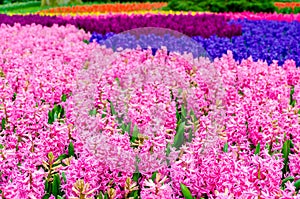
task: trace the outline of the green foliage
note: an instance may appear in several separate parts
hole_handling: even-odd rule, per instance
[[[48,113],[48,122],[49,124],[53,124],[57,119],[62,119],[64,116],[65,112],[64,108],[60,105],[54,105],[54,108],[50,111]]]
[[[1,5],[1,0],[0,1],[0,13],[11,13],[15,14],[30,13],[34,13],[43,10],[48,9],[54,7],[52,6],[41,6],[41,1],[29,1],[23,2],[19,1],[16,3],[9,1],[4,2],[4,5]],[[79,5],[77,4],[72,3],[68,5],[63,5],[53,6],[55,7],[59,7],[72,6]],[[83,4],[85,5],[98,4],[102,2],[96,3],[98,2],[91,3],[93,2],[87,2]]]
[[[294,184],[294,185],[296,189],[296,191],[299,191],[300,189],[300,180],[297,180]]]
[[[153,173],[151,178],[153,182],[155,182],[156,176],[158,172],[153,172]]]
[[[73,143],[71,141],[68,147],[68,155],[71,156],[75,156],[74,147]]]
[[[67,98],[67,97],[64,93],[61,98],[62,102],[66,102]]]
[[[182,183],[180,183],[180,185],[181,191],[185,199],[193,199],[193,198],[189,189]]]
[[[10,2],[5,2],[8,4],[1,6],[0,7],[0,13],[4,13],[9,12],[16,10],[22,10],[34,7],[40,7],[40,2],[38,1],[26,1],[28,2],[16,3],[11,4]],[[1,4],[1,0],[0,0],[0,4]]]
[[[0,132],[1,132],[6,129],[6,119],[4,118],[2,118],[1,123],[1,131]]]
[[[97,109],[93,109],[89,111],[89,115],[91,116],[95,116],[97,113]]]
[[[254,154],[257,155],[259,155],[260,151],[260,143],[258,143],[255,150]]]
[[[282,181],[281,187],[283,188],[284,187],[286,182],[290,181],[290,182],[294,181],[294,177],[293,176],[289,176],[284,179]]]
[[[224,152],[228,152],[228,143],[227,141],[224,145],[223,150]]]
[[[289,170],[288,164],[289,160],[289,157],[288,159],[291,150],[291,146],[292,144],[291,140],[286,140],[283,145],[282,152],[284,160],[284,166],[282,170],[283,171],[283,175],[287,173]]]
[[[296,101],[293,97],[293,95],[295,91],[294,90],[294,86],[292,86],[290,93],[290,104],[293,108],[295,106],[296,102]]]
[[[63,173],[61,174],[65,184],[67,181],[66,177],[65,172],[61,172]]]
[[[293,13],[297,14],[300,13],[300,7],[295,7]]]
[[[131,140],[132,143],[136,141],[135,140],[139,139],[138,138],[139,132],[137,125],[134,125],[134,127]]]
[[[174,141],[173,146],[177,148],[178,150],[181,147],[184,141],[185,124],[185,123],[186,122],[182,122],[181,124],[180,122],[178,129],[174,138]]]
[[[12,101],[15,101],[16,99],[17,94],[15,93],[14,92],[12,99]]]
[[[201,0],[187,0],[183,1],[179,0],[170,0],[167,7],[165,9],[169,10],[180,11],[201,11],[222,12],[240,12],[244,11],[261,12],[274,12],[276,9],[272,1],[246,0],[236,0],[238,1],[230,0],[222,0],[224,1],[218,0],[205,1]]]
[[[277,7],[276,11],[277,13],[288,14],[294,13],[293,12],[292,8],[285,7],[287,8],[278,9]]]
[[[282,180],[281,188],[284,189],[285,189],[285,183],[289,182],[288,181],[292,182],[296,179],[292,176],[290,176],[286,177],[286,178]],[[294,186],[297,193],[300,189],[300,180],[298,180],[294,182]]]
[[[139,178],[142,176],[141,173],[136,172],[136,173],[133,174],[133,181],[138,182]]]
[[[91,43],[89,41],[89,40],[84,39],[83,42],[87,44]]]
[[[117,115],[116,111],[115,110],[112,102],[110,102],[111,115],[113,116]]]
[[[56,174],[53,176],[52,189],[52,193],[56,198],[60,193],[61,195],[60,190],[60,184],[61,186],[60,178],[58,174]]]
[[[83,2],[91,2],[106,3],[125,3],[130,2],[128,3],[139,2],[167,2],[167,0],[83,0]]]

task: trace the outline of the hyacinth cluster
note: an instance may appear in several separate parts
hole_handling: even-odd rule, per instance
[[[192,42],[186,43],[185,37],[182,39],[175,38],[166,33],[164,37],[148,34],[146,34],[138,40],[130,34],[118,34],[116,37],[114,33],[108,33],[104,35],[96,33],[93,33],[90,39],[90,42],[95,41],[101,45],[105,45],[109,47],[113,45],[126,48],[136,48],[137,45],[144,46],[151,44],[152,47],[159,48],[154,45],[160,45],[162,40],[169,50],[180,52],[187,50],[196,54],[203,51],[212,58],[220,57],[229,50],[233,52],[234,59],[240,61],[251,56],[256,62],[258,59],[266,61],[270,64],[275,60],[277,60],[279,65],[281,65],[287,60],[291,59],[295,61],[297,66],[300,66],[300,38],[299,34],[300,30],[300,22],[290,22],[259,20],[240,20],[231,21],[232,24],[241,25],[243,32],[242,36],[233,36],[232,38],[220,37],[214,35],[208,38],[204,38],[201,36],[195,36],[192,38],[200,44],[196,44]]]
[[[54,24],[65,26],[65,25],[70,24],[91,33],[94,32],[105,34],[110,32],[119,33],[133,29],[138,28],[148,27],[165,28],[180,32],[188,36],[200,36],[207,38],[213,35],[217,35],[221,37],[229,37],[241,35],[242,31],[240,25],[228,24],[229,18],[221,15],[213,14],[198,14],[194,15],[190,14],[165,15],[161,14],[148,14],[144,15],[140,14],[134,14],[130,15],[122,14],[109,14],[102,16],[86,16],[66,17],[30,15],[15,15],[11,16],[0,14],[0,24],[3,23],[9,25],[14,25],[14,23],[19,23],[22,25],[39,24],[50,27]]]
[[[160,28],[155,28],[152,27],[148,28],[139,28],[128,31],[118,34],[112,33],[108,33],[104,35],[96,33],[93,33],[88,42],[96,42],[101,45],[103,45],[116,51],[120,48],[125,49],[136,49],[138,46],[146,50],[150,45],[152,49],[152,54],[154,55],[158,49],[162,46],[166,47],[168,52],[177,52],[181,54],[185,52],[191,53],[195,57],[203,56],[208,57],[206,50],[198,43],[194,40],[187,36],[179,32],[173,31],[168,29]]]
[[[297,66],[300,66],[300,37],[298,33],[300,32],[300,21],[287,22],[283,21],[261,20],[252,20],[244,19],[246,20],[239,19],[229,22],[237,25],[241,25],[243,32],[241,36],[235,36],[231,38],[221,38],[216,36],[212,36],[206,39],[200,36],[193,37],[197,41],[198,41],[212,58],[220,57],[229,50],[232,51],[235,59],[240,61],[251,56],[256,61],[259,59],[264,60],[271,64],[274,60],[278,60],[278,64],[281,65],[287,60],[292,59],[295,61]]]
[[[283,21],[291,22],[296,21],[300,21],[300,14],[288,14],[270,13],[256,13],[248,12],[232,13],[228,12],[230,13],[221,13],[219,14],[230,18],[231,19],[239,19],[258,20],[266,20]]]
[[[81,198],[215,198],[299,198],[300,180],[300,118],[300,71],[294,60],[286,60],[281,68],[276,61],[270,64],[250,59],[236,62],[231,51],[212,61],[205,57],[195,59],[190,53],[182,55],[163,48],[157,50],[154,55],[151,49],[129,49],[121,51],[114,51],[94,43],[88,45],[82,41],[90,39],[91,35],[70,25],[50,28],[39,25],[11,26],[2,24],[0,30],[1,53],[0,58],[0,121],[0,197],[5,198]]]

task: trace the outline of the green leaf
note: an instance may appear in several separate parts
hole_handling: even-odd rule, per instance
[[[1,143],[0,145],[0,149],[3,149],[4,147]]]
[[[66,102],[67,97],[64,93],[61,98],[62,102]]]
[[[58,113],[55,111],[53,115],[54,122],[58,117]]]
[[[75,156],[74,147],[73,143],[71,141],[68,147],[68,155],[71,156]]]
[[[65,184],[67,182],[67,178],[66,177],[65,172],[62,172],[61,174],[64,181]]]
[[[244,95],[244,93],[240,90],[238,90],[238,94],[240,95]]]
[[[193,198],[189,189],[182,183],[180,183],[180,185],[181,191],[185,199],[193,199]]]
[[[93,109],[89,111],[89,115],[91,116],[95,116],[97,114],[97,110],[95,109]]]
[[[125,134],[126,131],[126,126],[123,122],[120,127]]]
[[[115,110],[112,102],[110,102],[111,114],[112,115],[117,115],[116,111]]]
[[[108,194],[106,192],[104,195],[104,199],[109,199]]]
[[[174,141],[173,146],[177,148],[178,149],[180,148],[184,141],[184,130],[185,132],[184,126],[185,128],[185,122],[181,122],[179,126],[176,134],[174,138]]]
[[[62,118],[64,115],[64,108],[62,106],[58,105],[59,106],[55,105],[54,104],[54,108],[50,111],[48,113],[48,122],[49,124],[53,124],[53,122],[57,119]]]
[[[193,133],[193,129],[190,128],[189,131],[189,135],[188,142],[192,142],[193,136],[194,138]]]
[[[166,149],[166,155],[168,156],[169,155],[171,151],[170,147],[171,147],[169,143],[168,142]]]
[[[288,158],[290,152],[290,148],[291,142],[290,140],[286,140],[283,145],[282,154],[283,152],[283,157],[285,160],[285,162]]]
[[[294,86],[291,87],[290,96],[290,106],[291,104],[294,108],[296,102],[293,98],[293,95],[295,91],[294,90]]]
[[[295,107],[296,104],[296,100],[292,100],[291,105],[293,107]]]
[[[60,186],[60,179],[58,174],[56,174],[53,176],[52,189],[52,194],[56,197],[59,195],[60,191],[59,192]]]
[[[293,85],[291,88],[290,95],[292,96],[293,95],[295,91],[295,87]]]
[[[17,94],[15,93],[14,92],[12,99],[12,101],[15,101],[16,99]]]
[[[193,110],[191,110],[190,113],[191,118],[194,120],[196,118],[195,114]]]
[[[104,118],[106,117],[107,109],[106,111],[106,107],[103,111],[104,112],[101,117]]]
[[[141,176],[141,173],[134,173],[133,176],[133,181],[138,182],[138,180]]]
[[[291,141],[292,140],[286,140],[283,145],[282,152],[284,160],[284,163],[283,174],[287,173],[288,169],[289,169],[288,166],[288,157],[290,153]]]
[[[139,198],[138,195],[139,197],[138,193],[139,195],[139,190],[135,190],[131,192],[130,193],[128,196],[129,198],[138,199]]]
[[[104,199],[102,196],[103,194],[101,190],[99,194],[97,197],[97,199]]]
[[[60,118],[64,117],[65,113],[65,109],[62,107],[60,114]]]
[[[129,133],[130,133],[131,125],[131,121],[126,127],[125,131]]]
[[[132,135],[132,139],[131,139],[133,143],[138,137],[138,135],[139,133],[137,125],[134,125],[134,127]]]
[[[49,190],[49,183],[46,179],[45,184],[45,190],[47,193],[51,193],[51,190]],[[49,196],[50,198],[50,195]]]
[[[87,44],[91,43],[86,39],[84,39],[83,42]]]
[[[155,182],[156,176],[158,172],[155,171],[155,173],[154,171],[151,178],[153,182]]]
[[[260,151],[260,143],[258,143],[255,150],[254,154],[257,155],[259,155]]]
[[[42,199],[49,199],[51,195],[48,193],[44,195]]]
[[[133,195],[134,199],[139,199],[139,190],[135,190]]]
[[[53,120],[54,121],[52,114],[53,116],[52,111],[49,111],[48,114],[48,124],[53,124]]]
[[[57,199],[63,199],[63,197],[59,195],[58,194]]]
[[[184,105],[182,103],[181,110],[181,114],[183,118],[186,118],[187,114],[187,110],[186,110]]]
[[[227,141],[224,145],[223,150],[224,152],[228,152],[228,143]]]
[[[56,159],[58,160],[62,160],[69,157],[68,156],[67,154],[63,154],[61,155]]]
[[[300,189],[300,179],[298,180],[294,183],[294,187],[295,186],[297,191]]]
[[[181,116],[181,115],[178,110],[179,110],[179,107],[177,106],[179,106],[177,102],[177,97],[175,101],[176,101],[176,113],[177,125],[179,120],[180,122]]]
[[[119,87],[120,85],[120,81],[118,77],[114,79],[117,81]]]
[[[5,128],[6,124],[6,119],[4,118],[2,118],[1,125],[2,130],[3,130],[7,129]]]
[[[282,180],[282,187],[286,182],[291,181],[291,183],[294,179],[294,177],[292,176],[290,176]]]

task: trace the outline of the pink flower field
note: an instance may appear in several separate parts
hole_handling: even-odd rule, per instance
[[[209,198],[224,199],[300,199],[300,71],[294,60],[288,60],[280,67],[275,60],[271,65],[261,60],[253,61],[251,57],[240,62],[234,60],[231,50],[219,58],[212,60],[202,57],[195,60],[191,55],[168,52],[166,48],[159,49],[154,56],[151,49],[127,49],[123,51],[114,51],[94,43],[88,44],[82,41],[90,40],[91,34],[79,29],[72,25],[47,27],[35,24],[22,26],[18,24],[11,26],[2,24],[0,30],[0,199],[112,199],[116,198],[135,199],[170,199],[174,198],[199,199]]]

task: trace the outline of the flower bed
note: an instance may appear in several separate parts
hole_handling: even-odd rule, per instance
[[[129,19],[120,14],[104,17],[72,18],[29,16],[10,16],[2,15],[0,19],[3,23],[0,28],[0,184],[0,197],[5,198],[67,198],[108,198],[160,199],[183,198],[262,198],[299,199],[300,181],[300,121],[300,68],[296,68],[297,62],[299,22],[289,23],[285,22],[244,20],[230,21],[233,25],[227,24],[227,18],[214,15],[195,16],[195,20],[204,19],[198,25],[208,24],[205,20],[214,20],[217,28],[230,27],[231,35],[234,29],[242,26],[243,35],[229,38],[217,38],[208,30],[199,41],[215,59],[211,61],[208,56],[196,59],[191,55],[181,55],[171,50],[172,45],[176,51],[185,42],[184,50],[192,51],[187,42],[196,43],[193,39],[173,42],[174,37],[163,37],[171,46],[167,49],[158,49],[160,44],[155,44],[163,35],[140,38],[145,43],[152,43],[153,49],[140,48],[121,51],[108,49],[88,41],[91,37],[101,42],[99,35],[87,33],[77,28],[96,27],[101,20],[115,21]],[[276,53],[283,55],[284,46],[291,53],[278,63],[269,63],[255,60],[267,54],[262,46],[269,49],[274,59]],[[181,32],[198,31],[204,27],[187,27],[179,24],[193,17],[180,15],[177,30]],[[289,20],[295,16],[268,15],[280,20]],[[112,27],[100,27],[109,38]],[[145,20],[166,19],[147,15]],[[243,60],[245,51],[254,57]],[[120,37],[116,39],[123,44],[127,37]],[[133,46],[140,42],[127,39]],[[173,36],[178,39],[177,31]],[[23,24],[13,24],[18,21]]]
[[[242,36],[237,36],[230,38],[221,38],[217,36],[212,36],[206,39],[200,36],[193,37],[199,44],[199,48],[203,48],[212,59],[220,57],[229,50],[233,52],[234,60],[241,61],[251,56],[256,61],[259,59],[265,61],[270,65],[275,59],[281,66],[285,60],[291,59],[295,61],[297,66],[300,66],[300,38],[298,33],[300,32],[300,22],[293,21],[293,23],[274,21],[252,20],[238,20],[230,22],[233,24],[237,24],[242,26],[243,33]],[[128,48],[136,48],[137,44],[146,47],[146,44],[151,45],[149,44],[155,45],[155,41],[159,42],[161,37],[155,35],[141,38],[136,44],[132,39],[131,35],[123,34],[118,37],[118,41],[114,42],[119,44],[119,47]],[[112,33],[104,35],[96,33],[93,33],[90,39],[90,42],[95,41],[100,44],[110,46],[106,41],[114,36],[116,34]],[[175,47],[175,38],[170,38],[165,40],[164,46],[165,45],[170,48]],[[182,52],[179,46],[183,47],[183,49],[187,49],[185,45],[179,43],[176,49]],[[192,48],[197,48],[194,44]],[[189,52],[194,51],[189,48]],[[128,46],[127,44],[131,44],[133,46]],[[154,48],[158,48],[161,46],[157,46]]]
[[[104,34],[110,32],[118,33],[133,29],[135,28],[150,27],[166,28],[178,31],[189,36],[193,36],[200,35],[206,38],[212,35],[217,35],[221,37],[230,37],[241,34],[241,27],[236,25],[230,25],[226,22],[230,19],[225,17],[212,14],[198,14],[194,16],[190,15],[154,15],[150,14],[146,15],[124,15],[121,14],[117,15],[110,15],[94,17],[71,17],[67,18],[33,15],[28,15],[24,16],[18,15],[10,16],[4,15],[0,15],[0,24],[2,23],[12,25],[15,23],[19,23],[23,25],[35,23],[50,27],[54,24],[63,25],[70,24],[89,32],[95,32]]]
[[[232,13],[228,12],[230,13],[221,13],[221,15],[226,16],[232,19],[239,19],[258,20],[266,20],[285,21],[290,22],[295,21],[300,21],[300,14],[286,14],[268,13],[255,13],[257,14],[250,12]]]
[[[60,7],[43,10],[38,13],[42,14],[51,13],[57,14],[62,13],[66,13],[70,14],[74,13],[78,14],[79,13],[89,13],[98,12],[103,13],[118,12],[122,12],[143,11],[156,9],[159,9],[167,5],[167,3],[136,3],[124,4],[116,3],[114,4],[102,4],[78,6],[66,7]]]
[[[219,38],[214,36],[208,39],[203,39],[199,37],[194,38],[199,41],[211,57],[220,57],[229,50],[233,51],[234,57],[237,60],[241,61],[242,59],[246,59],[251,56],[256,61],[259,59],[266,61],[269,65],[275,60],[277,60],[279,65],[283,64],[285,60],[292,59],[295,61],[297,66],[300,66],[300,38],[298,33],[300,32],[300,22],[295,21],[291,23],[286,22],[282,22],[258,20],[254,21],[244,20],[239,20],[232,23],[241,25],[243,30],[242,36],[238,36],[231,39]]]

